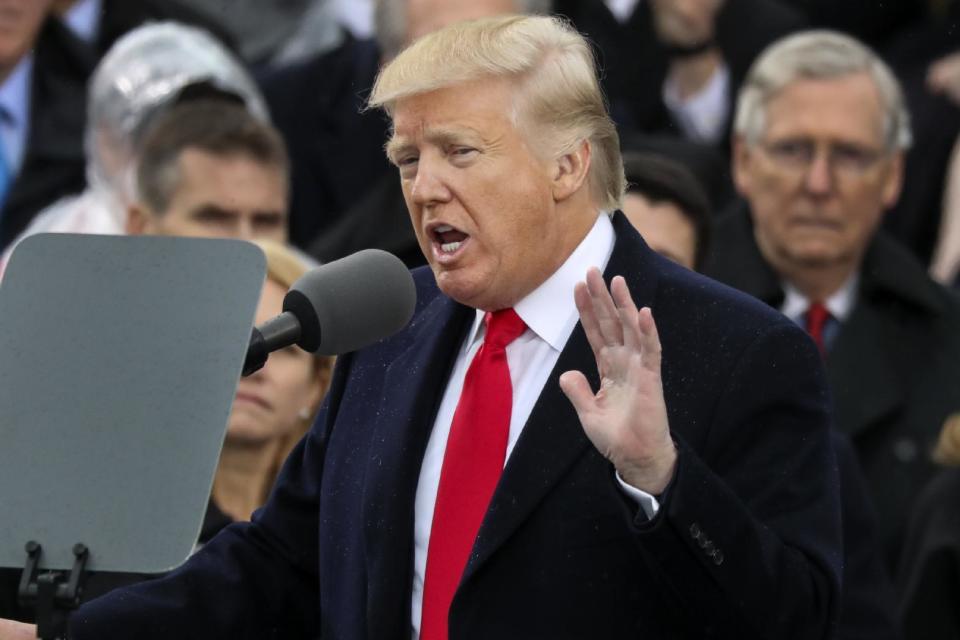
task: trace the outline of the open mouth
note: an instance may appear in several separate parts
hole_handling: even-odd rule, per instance
[[[464,232],[446,224],[442,224],[435,227],[431,230],[431,234],[435,254],[439,257],[451,257],[455,255],[468,243],[470,236]]]

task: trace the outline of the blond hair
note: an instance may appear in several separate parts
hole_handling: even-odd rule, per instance
[[[956,413],[947,418],[944,424],[937,443],[934,453],[934,459],[941,464],[950,465],[960,465],[960,413]]]
[[[536,141],[539,151],[549,157],[558,157],[573,151],[584,141],[589,142],[592,153],[588,179],[591,196],[598,208],[610,210],[620,207],[625,184],[618,134],[608,113],[595,71],[595,64],[589,44],[571,25],[557,17],[533,16],[505,16],[456,23],[419,39],[383,68],[376,81],[368,105],[383,108],[391,115],[395,104],[402,99],[483,78],[504,77],[516,80],[518,101],[511,115],[515,126],[530,125],[538,134],[527,138]]]

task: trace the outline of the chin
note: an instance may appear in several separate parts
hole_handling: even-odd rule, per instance
[[[252,445],[265,443],[279,436],[279,434],[272,433],[267,429],[259,425],[243,423],[229,424],[227,432],[227,439],[236,444],[243,444]]]
[[[825,268],[830,267],[845,261],[845,254],[834,249],[812,248],[807,250],[802,249],[798,250],[794,250],[789,253],[791,261],[804,267],[811,268]]]

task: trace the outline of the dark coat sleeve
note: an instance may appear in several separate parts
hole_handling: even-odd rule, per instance
[[[839,598],[841,556],[838,481],[829,437],[828,400],[818,354],[799,328],[785,320],[760,332],[727,373],[727,385],[715,408],[715,418],[706,435],[671,414],[671,428],[679,450],[677,473],[662,508],[651,522],[640,517],[635,524],[638,542],[655,576],[676,599],[687,623],[700,626],[690,637],[787,638],[828,638],[835,632]],[[699,441],[682,437],[688,430]]]
[[[117,640],[133,638],[184,639],[232,638],[258,640],[312,637],[319,625],[318,588],[318,507],[326,428],[334,420],[349,366],[349,355],[340,358],[331,387],[314,427],[290,454],[267,506],[254,514],[252,522],[229,525],[177,570],[160,579],[111,592],[80,607],[70,618],[70,638],[74,640]]]
[[[960,540],[960,468],[945,469],[929,486],[918,500],[905,545],[900,571],[901,611],[906,638],[960,639]]]
[[[855,451],[848,437],[834,430],[832,437],[840,475],[841,509],[843,532],[844,560],[838,638],[842,640],[895,640],[901,637],[894,592],[882,555],[876,515]]]

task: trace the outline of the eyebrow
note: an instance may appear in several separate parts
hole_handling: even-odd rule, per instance
[[[216,218],[218,219],[236,217],[240,214],[235,210],[230,209],[213,204],[207,203],[190,210],[190,216],[195,219],[205,219]]]
[[[443,146],[473,138],[482,140],[480,132],[470,127],[463,126],[454,128],[445,126],[438,126],[427,129],[423,137],[426,141],[437,146]],[[403,151],[414,146],[408,138],[394,134],[387,142],[385,146],[385,151],[389,160],[394,163],[398,155]]]
[[[206,203],[190,211],[190,216],[195,220],[231,220],[240,218],[241,212],[210,203]],[[282,224],[286,218],[282,211],[270,210],[258,210],[251,213],[252,221],[256,224]]]

